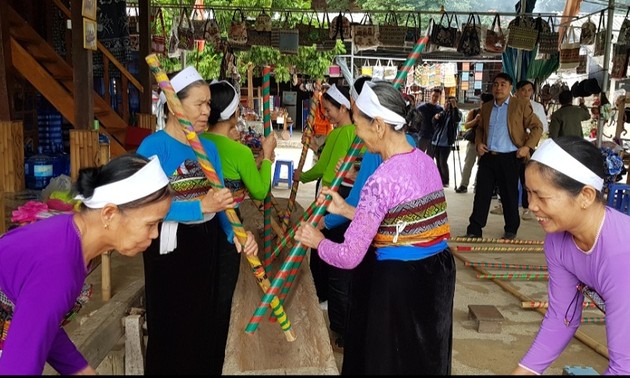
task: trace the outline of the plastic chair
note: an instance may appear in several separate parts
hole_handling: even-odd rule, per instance
[[[607,205],[623,213],[630,215],[630,184],[615,183],[610,185],[607,197]]]
[[[290,189],[293,182],[293,174],[294,168],[292,159],[288,161],[286,160],[276,160],[274,174],[272,182],[272,187],[276,187],[280,183],[287,183]],[[286,166],[288,171],[287,178],[281,178],[282,166]]]

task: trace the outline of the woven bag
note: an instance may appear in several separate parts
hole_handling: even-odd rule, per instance
[[[157,8],[152,27],[151,44],[151,48],[153,53],[160,54],[166,54],[166,31],[163,17],[162,8]],[[158,31],[158,26],[161,26],[161,31],[162,32]]]
[[[606,29],[602,27],[605,23],[604,18],[604,11],[602,11],[600,15],[597,31],[595,35],[595,44],[593,54],[593,56],[599,56],[603,55],[606,47],[605,39],[606,41]]]
[[[347,8],[344,13],[340,11],[338,15],[334,17],[330,23],[329,28],[329,35],[330,39],[340,39],[343,41],[351,41],[351,32],[352,16],[349,10]],[[345,15],[347,14],[351,17],[349,18]]]
[[[617,41],[618,44],[630,44],[630,19],[628,19],[628,18],[630,11],[630,6],[627,11],[623,22],[620,28]]]
[[[581,27],[580,38],[580,45],[592,45],[595,41],[595,35],[597,30],[597,26],[592,22],[590,16],[589,16],[586,22],[583,23]]]
[[[233,13],[232,18],[228,32],[228,41],[233,47],[244,46],[247,44],[247,29],[245,20],[246,20],[245,16],[241,9],[237,7]]]
[[[460,39],[457,49],[458,52],[462,53],[466,56],[472,56],[479,55],[481,51],[480,39],[479,30],[477,26],[480,24],[479,16],[471,12],[466,23],[463,27],[462,33]],[[477,20],[475,20],[475,15],[476,15]]]
[[[496,13],[491,27],[486,31],[486,35],[483,48],[486,52],[495,53],[501,53],[505,50],[506,44],[506,39],[501,27],[500,22],[500,18],[499,13]]]
[[[552,54],[558,52],[559,32],[555,32],[555,27],[552,19],[549,17],[548,21],[544,21],[540,16],[536,23],[539,24],[539,38],[538,53],[545,54]]]
[[[208,17],[204,26],[204,37],[205,41],[215,46],[219,46],[221,41],[221,31],[213,8],[210,7]]]
[[[385,46],[396,47],[400,48],[404,45],[405,39],[407,32],[407,26],[399,25],[397,17],[395,12],[390,12],[385,15],[385,20],[383,24],[379,25],[379,40],[381,45]]]
[[[195,46],[193,32],[189,17],[188,17],[186,8],[183,8],[180,14],[179,23],[177,29],[177,33],[178,43],[177,47],[182,50],[193,50]]]
[[[456,46],[458,29],[457,24],[457,20],[455,17],[455,26],[452,26],[452,21],[453,17],[446,12],[444,12],[441,17],[439,23],[434,23],[432,28],[431,33],[430,39],[432,43],[438,46],[452,48]],[[444,24],[444,19],[446,16],[446,24]]]
[[[194,40],[204,40],[204,28],[207,20],[203,18],[203,12],[196,7],[194,7],[192,12],[190,16],[191,23],[193,31],[193,36]]]
[[[535,47],[538,37],[538,31],[535,27],[535,22],[533,18],[528,16],[518,16],[508,24],[508,35],[507,46],[517,49],[528,51],[532,51]]]
[[[252,25],[248,25],[247,30],[247,46],[271,46],[271,17],[262,8],[262,11],[256,18]]]
[[[560,46],[560,62],[559,69],[574,69],[578,67],[579,63],[579,55],[580,47],[579,40],[576,38],[573,27],[569,26],[565,29],[567,30],[562,43]]]
[[[415,45],[419,37],[419,30],[422,30],[418,23],[420,16],[416,17],[416,14],[412,12],[408,12],[405,24],[406,31],[404,41],[404,47],[413,48]],[[412,25],[408,24],[411,17],[413,23]]]
[[[299,45],[304,46],[312,46],[320,41],[320,34],[318,28],[313,25],[313,20],[317,15],[315,12],[309,12],[307,18],[308,16],[308,23],[304,19],[304,15],[308,13],[303,13],[299,22],[296,27],[299,31]]]
[[[360,23],[352,25],[352,37],[356,51],[372,50],[376,50],[380,44],[378,36],[378,26],[373,24],[371,14],[366,11]]]
[[[284,13],[285,17],[281,27],[276,28],[272,28],[271,35],[271,45],[276,48],[282,53],[289,54],[297,54],[299,45],[299,30],[290,25],[291,15],[288,11]]]
[[[577,67],[576,68],[576,74],[586,74],[587,70],[587,55],[583,54],[579,55],[579,62]]]
[[[628,64],[629,60],[629,52],[628,45],[617,43],[613,45],[612,54],[612,62],[611,66],[610,78],[617,79],[623,79],[626,77]]]

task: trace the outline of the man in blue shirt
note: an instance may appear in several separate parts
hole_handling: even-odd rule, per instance
[[[472,212],[465,237],[481,238],[483,228],[486,224],[494,186],[498,186],[501,196],[505,225],[503,239],[515,239],[520,223],[518,208],[518,188],[520,165],[530,157],[543,132],[542,123],[535,114],[529,100],[511,96],[513,86],[511,77],[505,73],[498,73],[493,81],[492,91],[495,100],[482,105],[480,113],[481,119],[476,133],[475,144],[479,156],[476,189]]]

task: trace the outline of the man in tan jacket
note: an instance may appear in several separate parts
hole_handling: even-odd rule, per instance
[[[498,186],[501,197],[505,224],[503,239],[514,239],[520,226],[518,188],[520,165],[527,161],[538,143],[543,131],[542,123],[534,113],[530,101],[511,96],[513,86],[511,77],[505,73],[498,73],[494,79],[492,90],[494,101],[483,104],[480,111],[481,121],[476,132],[475,144],[479,157],[477,175],[477,181],[472,213],[469,218],[469,223],[465,237],[481,238],[486,224],[494,186]]]

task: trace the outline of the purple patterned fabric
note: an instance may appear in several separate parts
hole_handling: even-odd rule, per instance
[[[530,349],[520,362],[521,367],[540,374],[558,357],[568,344],[580,325],[582,312],[583,295],[576,290],[577,285],[582,283],[593,289],[605,300],[607,345],[609,354],[609,365],[605,375],[630,375],[630,328],[627,323],[630,318],[630,241],[630,217],[607,206],[603,224],[599,236],[590,252],[584,252],[577,247],[571,235],[565,232],[551,233],[546,236],[544,248],[549,271],[549,307],[542,322],[541,327]]]
[[[363,187],[353,220],[350,224],[345,234],[345,239],[343,243],[337,243],[324,239],[318,246],[317,250],[322,259],[335,267],[349,269],[356,267],[362,260],[388,211],[396,206],[409,201],[414,200],[443,189],[439,174],[435,164],[429,156],[417,149],[413,151],[395,155],[384,161],[368,179]]]

